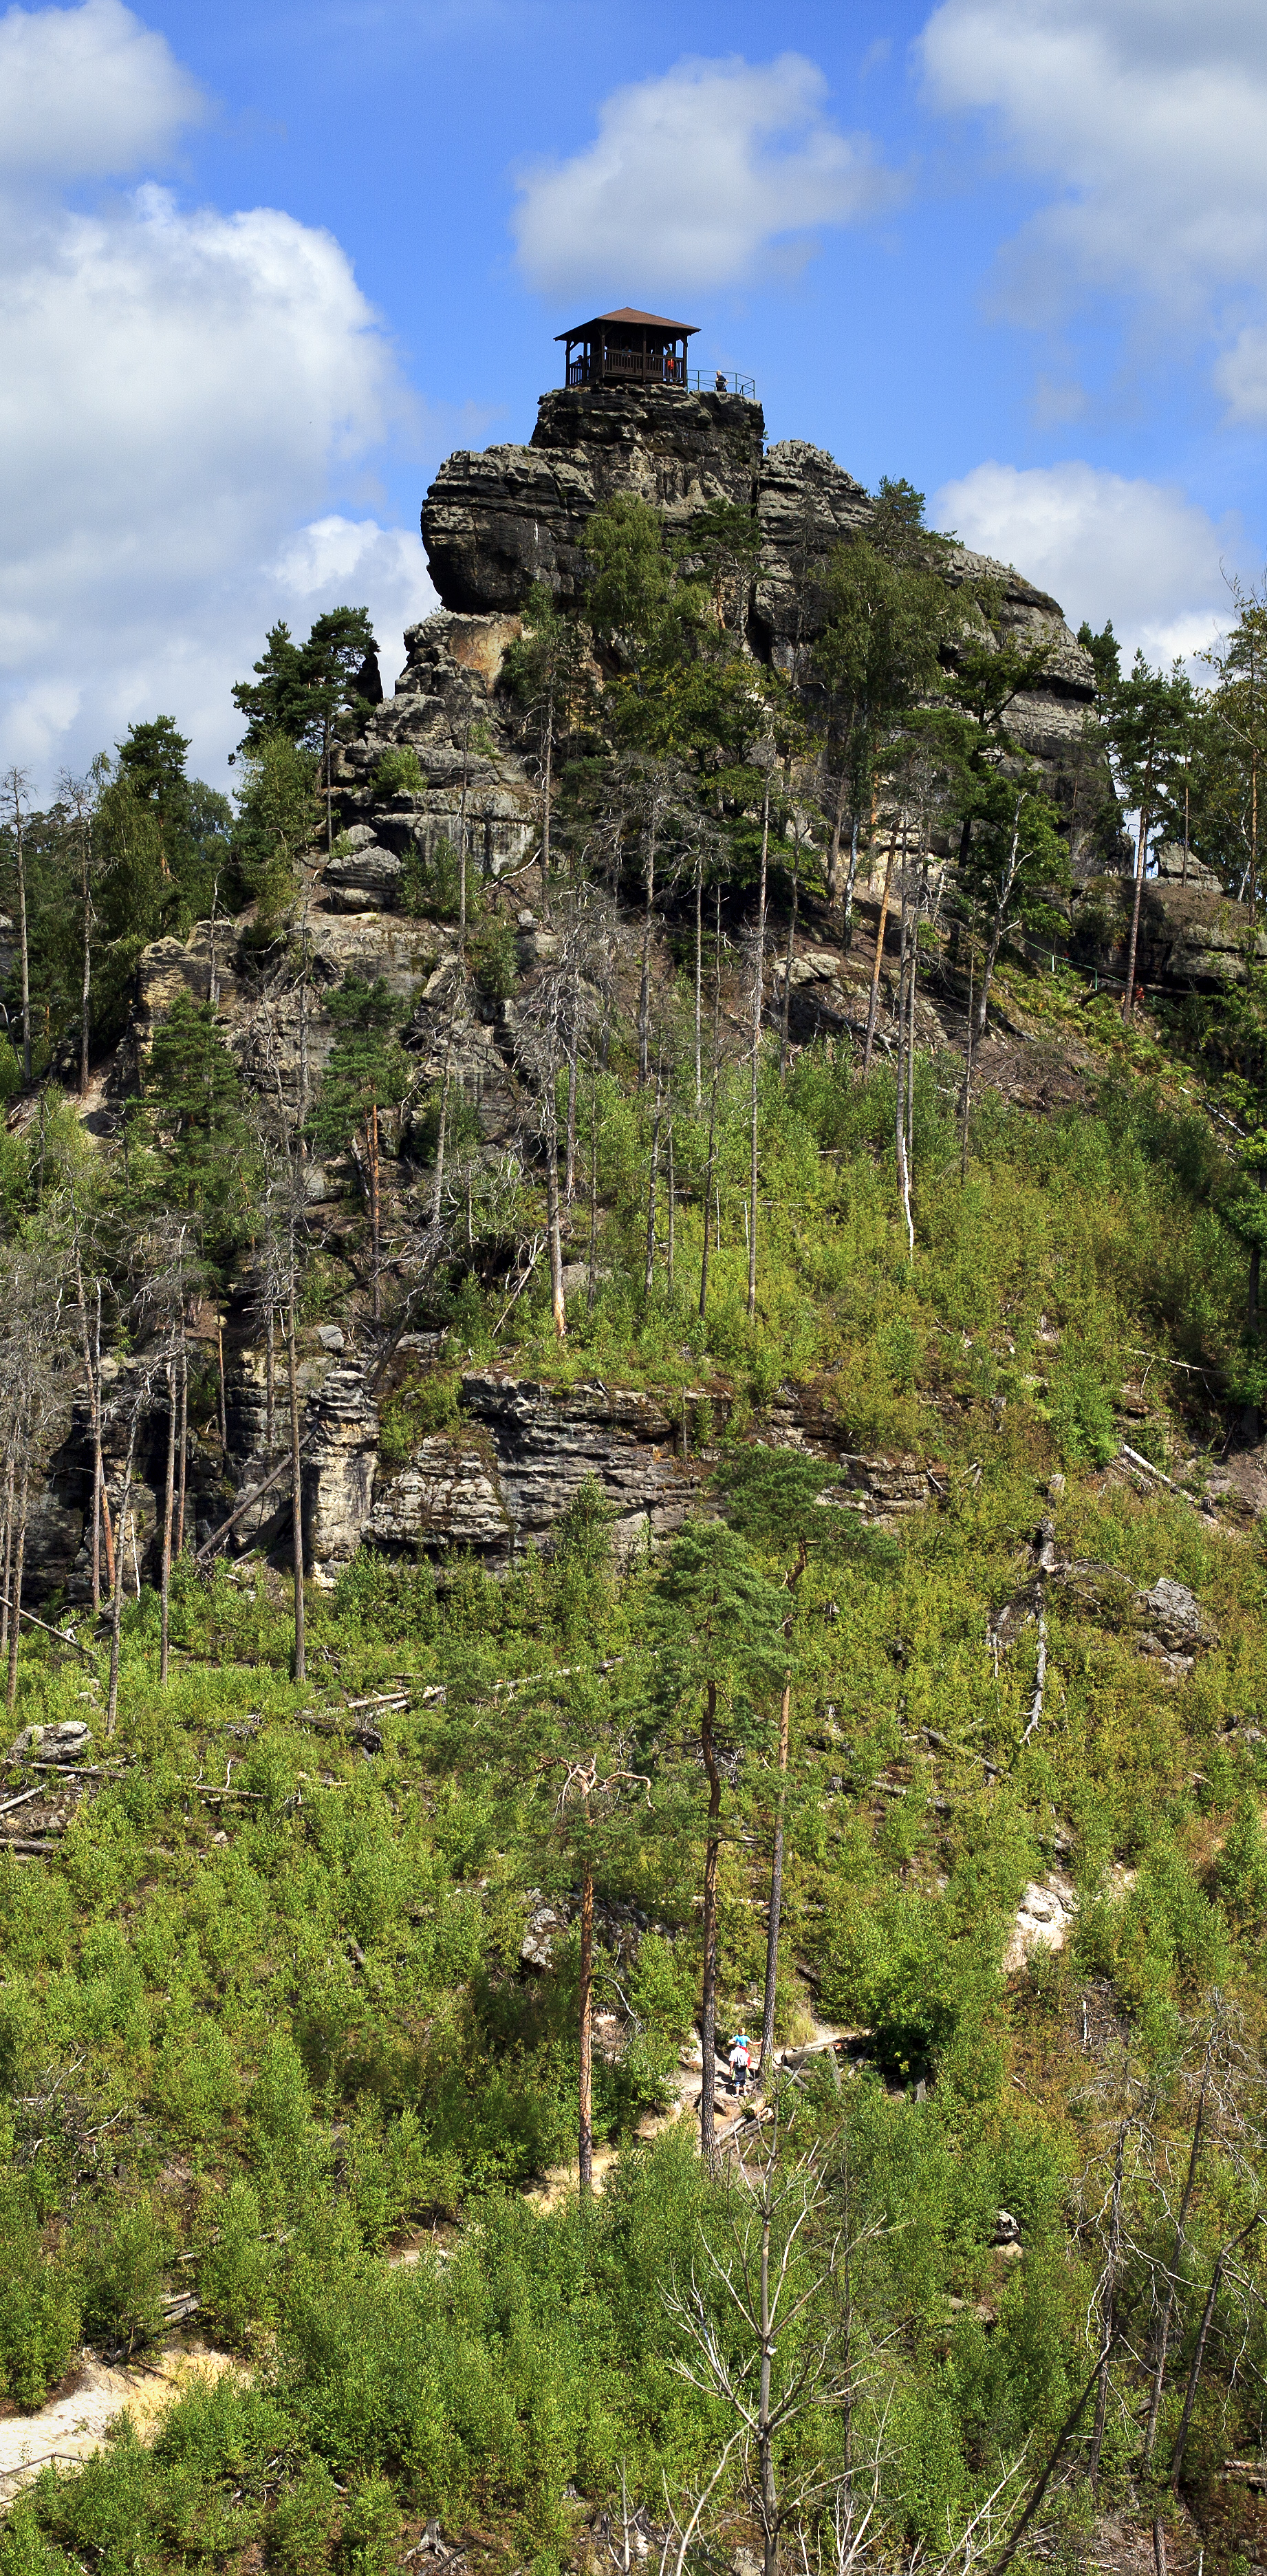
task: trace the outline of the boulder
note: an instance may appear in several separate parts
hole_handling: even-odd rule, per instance
[[[401,858],[380,845],[364,826],[358,828],[358,845],[345,852],[336,851],[326,862],[322,882],[324,902],[337,913],[389,911],[395,907],[403,864]],[[360,832],[368,834],[364,841],[360,841]]]
[[[1189,882],[1186,888],[1168,876],[1149,881],[1141,906],[1141,971],[1146,982],[1208,990],[1244,982],[1252,965],[1267,962],[1267,931],[1256,928],[1247,906],[1235,901],[1216,884]]]
[[[1006,1975],[1018,1972],[1034,1952],[1045,1951],[1056,1954],[1065,1948],[1072,1926],[1075,1906],[1074,1891],[1067,1880],[1054,1872],[1046,1881],[1026,1884],[1004,1952],[1003,1965]]]
[[[75,1764],[83,1754],[91,1752],[91,1730],[85,1722],[63,1721],[53,1724],[27,1726],[16,1738],[10,1750],[10,1760],[34,1757],[42,1761]]]
[[[1152,1588],[1137,1595],[1137,1615],[1146,1622],[1147,1631],[1163,1652],[1170,1654],[1191,1653],[1196,1646],[1207,1646],[1216,1642],[1216,1633],[1205,1620],[1195,1597],[1189,1588],[1169,1577],[1162,1577]]]
[[[556,1944],[567,1934],[567,1918],[547,1903],[536,1907],[528,1920],[520,1947],[520,1958],[522,1963],[539,1971],[548,1971],[553,1964]]]

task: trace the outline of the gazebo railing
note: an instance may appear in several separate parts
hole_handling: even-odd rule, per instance
[[[673,385],[689,390],[727,392],[749,400],[756,400],[755,378],[744,374],[705,370],[687,371],[680,362],[658,353],[608,348],[601,366],[592,366],[590,360],[582,356],[568,361],[565,384],[571,389],[595,382],[630,381]]]
[[[567,363],[567,387],[581,386],[592,382],[635,381],[685,386],[688,380],[683,364],[658,352],[608,348],[600,365],[584,357],[574,358]]]

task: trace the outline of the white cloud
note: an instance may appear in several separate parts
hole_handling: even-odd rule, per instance
[[[438,607],[419,533],[330,514],[292,533],[268,572],[269,596],[294,629],[310,621],[321,610],[337,604],[368,605],[374,625],[385,687],[389,692],[404,660],[403,631]]]
[[[1267,328],[1247,325],[1220,358],[1215,369],[1216,386],[1225,399],[1230,421],[1260,427],[1267,419]]]
[[[0,529],[0,751],[33,768],[45,793],[62,764],[80,768],[136,719],[164,709],[193,737],[195,765],[213,777],[241,726],[228,692],[259,652],[266,626],[283,613],[296,625],[345,598],[381,616],[387,681],[401,625],[431,605],[420,541],[404,532],[329,515],[332,482],[357,474],[404,401],[390,349],[337,241],[277,210],[185,212],[167,192],[148,184],[89,213],[11,195],[0,283],[0,481],[7,500]],[[22,59],[32,98],[75,51],[67,23],[121,28],[124,68],[110,93],[114,154],[158,144],[180,112],[180,68],[113,0],[88,0],[84,10],[35,13],[21,20]]]
[[[598,289],[625,299],[632,290],[692,294],[746,280],[779,255],[805,257],[815,228],[858,220],[895,199],[897,181],[879,166],[866,136],[845,136],[827,118],[825,77],[813,63],[790,52],[767,64],[687,58],[667,73],[617,90],[600,106],[598,138],[573,158],[526,169],[513,222],[519,265],[533,287],[556,296]]]
[[[1086,617],[1097,630],[1111,617],[1128,661],[1138,646],[1154,664],[1189,658],[1207,643],[1228,615],[1229,599],[1220,560],[1230,558],[1239,533],[1233,521],[1217,525],[1177,488],[1125,477],[1075,460],[1053,466],[1021,469],[995,462],[983,463],[936,493],[934,523],[955,528],[968,546],[1016,566],[1024,576],[1057,597],[1074,628]]]
[[[197,85],[174,59],[162,35],[148,29],[118,0],[88,0],[78,8],[28,11],[14,5],[0,19],[0,176],[72,180],[123,175],[165,159],[182,127],[202,119],[207,106]]]
[[[1175,323],[1208,327],[1221,337],[1243,318],[1246,294],[1257,304],[1267,253],[1267,14],[1255,0],[1088,0],[943,0],[925,25],[921,42],[930,99],[945,112],[985,112],[1015,163],[1053,185],[1055,195],[1014,240],[1004,264],[1004,299],[1017,319],[1045,319],[1090,289],[1141,297]],[[1223,387],[1244,418],[1267,419],[1267,371],[1260,362]]]

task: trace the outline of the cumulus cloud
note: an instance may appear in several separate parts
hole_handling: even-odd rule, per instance
[[[193,737],[195,763],[213,777],[240,727],[228,692],[259,652],[266,625],[281,612],[297,626],[340,600],[365,601],[383,622],[385,661],[399,654],[399,629],[432,601],[418,538],[330,513],[332,484],[356,473],[398,415],[403,397],[391,351],[337,240],[275,209],[189,211],[151,182],[85,213],[30,192],[10,162],[0,292],[0,471],[7,500],[0,531],[0,723],[4,759],[32,766],[45,793],[62,764],[78,769],[136,719],[163,708]],[[185,115],[183,77],[165,47],[113,0],[87,0],[83,10],[13,13],[0,23],[0,48],[18,16],[23,76],[36,103],[103,33],[113,44],[117,75],[107,95],[115,161],[157,150]],[[43,172],[63,144],[46,121]],[[101,174],[103,144],[86,172]]]
[[[1173,322],[1225,331],[1224,313],[1249,293],[1257,304],[1267,251],[1267,21],[1259,0],[1207,0],[1199,11],[1183,0],[942,0],[924,27],[921,44],[929,97],[942,111],[984,113],[1013,161],[1053,186],[1053,196],[1011,245],[1003,267],[1003,299],[1020,320],[1047,318],[1090,288],[1144,298]],[[1267,419],[1267,369],[1258,361],[1236,368],[1222,388],[1241,418]]]
[[[513,220],[519,266],[533,287],[553,295],[621,289],[632,275],[661,291],[688,294],[746,281],[777,257],[803,259],[817,228],[857,221],[894,200],[899,183],[879,163],[868,137],[839,132],[826,113],[826,82],[819,68],[790,52],[767,64],[750,64],[740,57],[683,60],[663,75],[618,89],[600,107],[596,140],[567,161],[534,165],[520,176],[521,196]]]
[[[14,5],[0,19],[0,173],[10,186],[15,178],[68,180],[125,175],[165,160],[182,128],[203,118],[207,106],[197,84],[176,61],[162,35],[146,28],[120,0],[87,0],[78,8],[28,11]]]
[[[1016,566],[1021,573],[1059,599],[1074,628],[1086,617],[1097,630],[1110,616],[1129,660],[1138,646],[1154,664],[1192,656],[1208,642],[1228,615],[1228,592],[1220,568],[1236,545],[1239,530],[1230,519],[1219,525],[1178,489],[1120,475],[1073,460],[1052,466],[1020,469],[997,462],[982,463],[935,495],[935,523],[954,528],[970,547]]]

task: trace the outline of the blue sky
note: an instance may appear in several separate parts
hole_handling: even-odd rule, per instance
[[[1262,475],[1267,408],[1267,18],[1258,0],[1113,0],[940,0],[932,8],[803,0],[780,11],[586,0],[349,0],[337,7],[86,0],[0,15],[0,468],[10,500],[0,541],[0,759],[29,765],[41,789],[161,705],[193,735],[196,764],[218,780],[236,728],[228,693],[277,613],[299,626],[343,597],[370,600],[394,678],[403,624],[429,604],[416,520],[426,480],[449,448],[529,436],[538,393],[557,378],[554,331],[604,304],[641,302],[700,324],[693,355],[755,375],[771,439],[799,435],[827,448],[865,482],[904,473],[928,491],[935,516],[1055,590],[1074,619],[1107,615],[1156,659],[1198,648],[1226,611],[1225,569],[1253,579],[1267,547]]]

